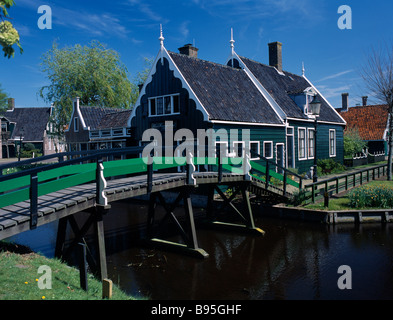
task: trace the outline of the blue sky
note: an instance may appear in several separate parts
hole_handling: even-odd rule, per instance
[[[49,83],[40,69],[40,56],[50,49],[54,40],[61,47],[88,43],[92,40],[98,40],[121,54],[121,59],[130,72],[130,79],[143,68],[144,57],[154,58],[159,50],[159,25],[163,25],[166,49],[173,51],[187,43],[194,43],[199,49],[199,58],[224,64],[230,52],[230,28],[234,29],[235,50],[240,55],[268,64],[268,42],[279,41],[283,43],[283,66],[286,71],[300,74],[304,62],[307,77],[335,107],[341,107],[341,92],[350,92],[350,105],[361,103],[361,96],[372,94],[364,90],[364,84],[359,74],[360,68],[372,46],[378,47],[385,43],[393,43],[393,25],[390,20],[393,15],[393,2],[378,0],[315,0],[189,0],[185,1],[171,0],[123,0],[110,2],[99,0],[60,1],[56,0],[39,1],[29,0],[15,0],[16,5],[9,10],[12,21],[20,33],[24,52],[21,56],[18,50],[13,59],[0,58],[0,83],[9,96],[15,97],[16,107],[30,107],[47,105],[37,95],[37,90]],[[352,8],[352,30],[340,30],[337,23],[341,15],[337,11],[342,4]],[[48,5],[52,10],[52,30],[38,28],[37,22],[41,15],[37,11],[40,5]]]

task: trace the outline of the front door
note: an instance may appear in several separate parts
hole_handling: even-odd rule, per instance
[[[276,153],[277,151],[276,161],[277,165],[278,165],[283,168],[284,166],[284,144],[276,144]],[[279,169],[278,167],[277,172],[282,174],[283,172],[283,171],[280,167]]]

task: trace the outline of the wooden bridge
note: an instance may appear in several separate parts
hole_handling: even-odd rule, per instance
[[[208,194],[207,215],[213,225],[223,224],[215,220],[213,207],[214,194],[218,194],[226,205],[233,209],[244,223],[230,226],[260,234],[265,232],[255,227],[249,196],[250,191],[257,196],[277,202],[286,201],[293,191],[302,187],[302,178],[269,160],[258,155],[259,159],[250,161],[248,157],[238,158],[204,157],[166,157],[141,158],[142,147],[134,147],[123,149],[62,153],[18,162],[0,166],[0,240],[54,221],[59,220],[55,256],[62,257],[65,253],[64,245],[67,225],[69,224],[76,236],[67,251],[80,241],[91,226],[96,225],[101,277],[106,278],[106,269],[103,215],[109,210],[111,202],[143,195],[150,195],[150,201],[147,222],[148,235],[151,242],[179,248],[206,258],[207,253],[198,246],[191,197],[196,187],[205,185]],[[174,243],[157,238],[163,226],[163,221],[171,220],[177,227],[185,243]],[[90,212],[89,218],[79,227],[73,215],[80,211]],[[158,225],[155,217],[155,207],[162,204],[167,214]],[[174,203],[168,204],[161,192],[169,190],[178,194]],[[185,222],[180,221],[173,212],[175,208],[183,201]],[[233,203],[234,199],[240,197],[243,205],[241,210]],[[223,190],[221,185],[230,187],[233,192],[228,197]],[[30,168],[12,173],[16,167],[29,166]],[[200,166],[203,170],[195,171],[196,166]]]

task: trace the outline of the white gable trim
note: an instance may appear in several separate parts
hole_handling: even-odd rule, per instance
[[[69,132],[71,127],[71,125],[73,122],[75,117],[78,117],[82,126],[83,130],[90,130],[90,127],[87,127],[85,123],[84,119],[81,112],[80,113],[79,102],[79,96],[72,101],[73,109],[73,111],[71,116],[68,128],[64,131],[67,132]],[[76,109],[75,106],[75,101],[76,103]]]
[[[158,61],[163,59],[164,57],[168,59],[169,65],[169,69],[174,72],[175,77],[181,80],[183,88],[185,88],[189,93],[189,98],[195,100],[197,110],[201,111],[204,117],[204,121],[209,121],[209,115],[207,111],[185,78],[180,71],[175,63],[170,56],[165,47],[161,47],[161,48],[155,60],[152,68],[150,71],[132,111],[127,123],[130,128],[132,118],[136,116],[136,107],[140,106],[140,102],[141,98],[146,92],[146,87],[152,80],[153,75],[156,73],[156,68]]]
[[[305,75],[302,75],[302,76],[310,85],[325,101],[330,108],[335,112],[344,123],[345,126],[348,123],[345,120],[337,111],[329,102],[316,88],[308,79]]]

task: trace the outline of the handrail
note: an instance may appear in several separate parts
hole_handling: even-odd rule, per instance
[[[311,199],[313,203],[315,200],[315,191],[318,190],[318,186],[324,185],[324,189],[325,193],[328,192],[329,187],[328,184],[332,182],[336,182],[335,188],[336,194],[339,193],[340,186],[340,180],[344,180],[344,189],[345,191],[349,189],[349,184],[348,178],[352,176],[352,187],[356,187],[356,175],[360,174],[360,185],[363,184],[363,173],[366,172],[367,174],[366,179],[367,183],[370,179],[370,172],[372,171],[373,175],[372,176],[372,180],[376,180],[375,174],[375,170],[378,169],[378,179],[380,176],[380,168],[383,168],[382,172],[382,176],[386,175],[385,174],[385,167],[387,167],[387,163],[363,169],[357,171],[334,177],[327,179],[321,180],[317,182],[311,183],[304,186],[304,189],[311,188]]]

